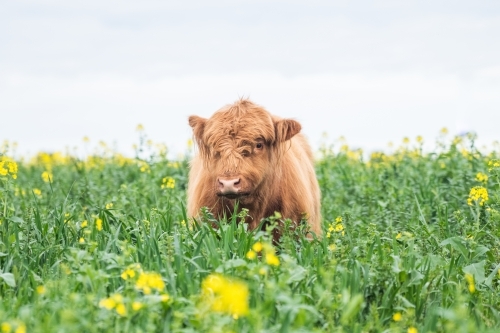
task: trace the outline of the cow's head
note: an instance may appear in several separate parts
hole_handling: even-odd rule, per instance
[[[263,185],[265,179],[275,172],[276,161],[280,158],[284,144],[301,130],[300,124],[296,120],[275,118],[263,108],[247,100],[240,100],[234,104],[223,108],[216,112],[211,118],[207,119],[196,116],[189,116],[189,123],[193,130],[193,134],[210,180],[214,195],[222,196],[232,199],[238,198],[243,201],[253,201],[252,195]]]

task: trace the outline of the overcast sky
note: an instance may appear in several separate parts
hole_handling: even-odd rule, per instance
[[[51,151],[82,145],[82,138],[87,135],[94,142],[101,140],[116,144],[121,151],[131,153],[131,144],[137,141],[136,125],[141,122],[152,140],[166,143],[172,151],[182,151],[191,132],[186,119],[191,114],[208,116],[221,107],[245,95],[273,113],[298,119],[313,145],[318,146],[324,131],[332,140],[342,135],[352,144],[367,150],[385,148],[389,141],[398,142],[405,136],[413,138],[419,134],[431,142],[444,125],[452,132],[476,131],[485,144],[500,139],[500,1],[234,1],[126,1],[70,1],[64,0],[22,1],[3,1],[0,5],[0,138],[18,142],[21,152]]]

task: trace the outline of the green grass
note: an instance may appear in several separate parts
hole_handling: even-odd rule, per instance
[[[282,241],[275,247],[280,265],[267,265],[264,254],[250,260],[245,256],[255,242],[271,243],[270,231],[247,231],[237,214],[219,222],[206,211],[200,224],[190,224],[185,213],[188,160],[169,161],[164,154],[154,154],[146,160],[130,159],[104,152],[85,160],[57,155],[40,154],[34,161],[18,161],[17,180],[9,176],[0,177],[0,325],[0,331],[61,332],[417,332],[492,332],[500,330],[500,258],[499,167],[495,167],[496,153],[484,155],[475,148],[471,138],[448,143],[441,137],[434,152],[422,154],[418,144],[406,146],[389,155],[375,154],[366,162],[357,151],[323,147],[316,166],[322,193],[322,212],[324,220],[324,238],[310,241],[304,238],[304,228],[291,229],[289,221],[284,221]],[[250,312],[236,319],[229,314],[214,311],[202,289],[202,280],[216,273],[248,286]],[[141,271],[161,274],[164,285],[148,294],[137,288],[137,276]],[[484,205],[466,203],[470,190],[476,186],[486,187],[490,198]],[[102,304],[109,296],[125,306],[121,312]],[[122,278],[122,272],[137,262],[136,277]],[[488,182],[480,182],[475,178],[479,171],[489,176]],[[168,188],[166,177],[175,179],[175,188]],[[267,220],[272,224],[282,223],[277,215]],[[41,175],[46,170],[52,175],[46,183]],[[102,220],[102,229],[97,227],[96,220]]]

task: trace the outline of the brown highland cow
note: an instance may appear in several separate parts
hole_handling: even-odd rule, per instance
[[[239,200],[238,207],[249,209],[247,220],[250,231],[258,226],[262,218],[272,216],[277,211],[285,218],[290,218],[295,224],[306,218],[312,231],[319,237],[321,233],[320,217],[320,192],[313,165],[313,155],[305,137],[300,133],[301,125],[295,120],[282,118],[272,115],[262,107],[257,105],[246,99],[241,99],[233,104],[223,107],[208,119],[195,116],[189,116],[189,123],[193,130],[195,140],[199,150],[192,161],[189,177],[188,198],[188,216],[197,217],[201,207],[207,207],[216,217],[229,216],[233,213],[235,202]],[[279,237],[279,233],[274,236]]]

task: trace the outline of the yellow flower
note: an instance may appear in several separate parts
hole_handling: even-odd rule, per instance
[[[166,188],[170,188],[171,189],[175,188],[175,179],[171,177],[166,177],[162,179],[162,183],[161,187],[162,189]]]
[[[338,232],[340,232],[344,230],[344,228],[342,224],[337,224],[335,227],[335,231]]]
[[[90,140],[88,136],[84,136],[83,138],[83,142],[88,143]]]
[[[147,173],[151,172],[151,171],[148,164],[145,162],[140,162],[139,165],[139,170],[141,170],[141,172],[147,172]]]
[[[1,332],[4,333],[10,333],[12,329],[12,326],[7,322],[3,322],[0,326]]]
[[[42,194],[41,190],[37,188],[34,188],[33,190],[33,194],[37,196],[41,196]]]
[[[479,172],[478,174],[477,172],[476,179],[478,182],[482,182],[486,183],[488,180],[488,175],[487,175],[483,173]]]
[[[104,298],[106,299],[102,299],[99,303],[99,307],[104,308],[108,310],[109,310],[113,309],[116,305],[116,301],[111,298]]]
[[[37,294],[42,295],[46,293],[46,288],[42,285],[38,286],[37,286],[36,290]]]
[[[253,251],[258,252],[262,251],[263,247],[261,242],[255,242],[257,243],[253,244],[252,249]]]
[[[116,293],[111,296],[111,297],[116,303],[120,303],[123,302],[123,296],[120,294],[116,294]]]
[[[0,176],[6,176],[10,175],[13,179],[17,179],[18,166],[16,162],[10,158],[5,156],[0,156]]]
[[[192,139],[188,139],[187,142],[187,146],[190,150],[191,149],[193,145],[193,141]]]
[[[153,288],[159,291],[164,289],[165,285],[160,274],[153,272],[140,272],[139,276],[136,282],[135,287],[146,295],[151,294]]]
[[[85,220],[81,222],[83,223],[80,224],[80,228],[82,228],[82,229],[88,226],[88,222],[89,221]]]
[[[249,250],[246,255],[247,258],[251,260],[255,259],[256,257],[256,252],[252,250]]]
[[[397,322],[400,321],[401,321],[402,317],[402,314],[400,312],[396,312],[395,314],[394,312],[392,319],[393,317],[393,320]]]
[[[474,278],[472,274],[466,273],[465,275],[465,279],[468,285],[468,289],[471,294],[475,292],[475,287]]]
[[[116,309],[115,309],[117,313],[121,316],[125,316],[126,314],[126,309],[123,303],[120,303],[116,305]]]
[[[134,301],[132,304],[132,309],[135,311],[137,311],[144,307],[144,304],[138,301]]]
[[[266,262],[267,264],[275,266],[279,266],[280,262],[278,257],[273,253],[271,252],[267,252],[265,256]]]
[[[108,209],[111,209],[113,207],[113,203],[110,203],[106,204],[105,208],[106,206],[106,209],[110,210]]]
[[[259,269],[259,274],[262,275],[266,275],[267,273],[267,268],[263,267]]]
[[[396,239],[400,239],[402,237],[402,233],[400,232],[396,235]]]
[[[443,127],[440,131],[442,135],[444,135],[448,134],[448,129],[445,127]]]
[[[41,176],[43,181],[47,183],[51,182],[53,178],[53,177],[52,173],[48,172],[49,171],[44,171]]]
[[[407,333],[418,333],[418,332],[417,328],[416,328],[412,326],[410,326],[407,331]]]
[[[83,237],[80,237],[79,240],[80,245],[81,244],[85,243],[85,241]]]
[[[341,216],[338,216],[335,220],[336,223],[341,223],[343,220]]]
[[[169,301],[170,300],[170,296],[167,294],[162,294],[160,297],[161,301],[165,303]]]
[[[136,128],[136,131],[140,132],[144,131],[144,126],[142,124],[138,124]]]
[[[134,270],[130,268],[126,268],[125,271],[122,272],[121,277],[122,279],[126,280],[130,278],[134,278],[136,274]]]
[[[419,143],[422,143],[423,141],[423,137],[419,135],[419,136],[416,137],[416,141]]]
[[[467,200],[468,205],[472,206],[474,202],[478,202],[480,206],[483,206],[485,202],[489,200],[487,189],[481,186],[476,186],[471,189],[469,194],[469,198]]]
[[[102,229],[102,225],[103,221],[99,218],[97,218],[95,222],[96,228],[99,231],[103,230]]]
[[[329,250],[331,251],[335,251],[336,249],[336,245],[334,244],[330,244],[328,247]]]
[[[204,279],[202,283],[202,294],[205,300],[210,303],[210,307],[213,311],[230,314],[235,318],[247,315],[249,311],[249,307],[248,303],[249,293],[247,285],[242,282],[232,280],[218,274],[211,274]]]
[[[404,137],[403,139],[403,143],[406,144],[408,144],[410,141],[408,137]]]

